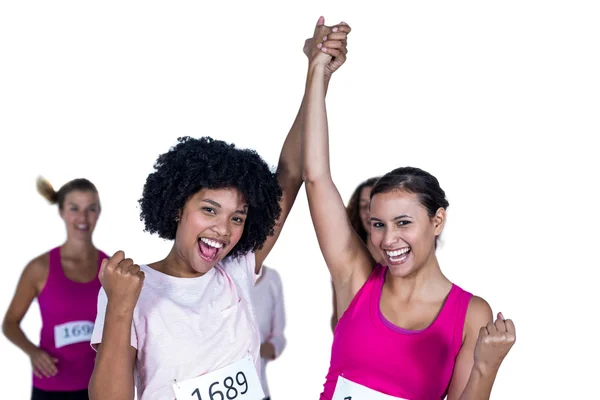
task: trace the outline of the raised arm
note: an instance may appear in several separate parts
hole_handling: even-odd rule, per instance
[[[45,254],[31,261],[24,270],[19,281],[13,298],[4,318],[2,328],[5,335],[8,339],[30,357],[34,373],[38,378],[54,376],[58,372],[56,365],[57,360],[52,357],[29,340],[21,328],[20,324],[34,299],[37,297],[45,285],[49,273],[48,266],[48,256]]]
[[[340,43],[336,41],[335,33],[327,35],[327,40],[323,41],[324,36],[317,27],[314,38],[316,54],[309,67],[307,82],[305,107],[303,115],[303,138],[302,142],[303,158],[303,177],[305,182],[311,216],[321,250],[333,279],[338,302],[337,315],[342,315],[354,295],[368,278],[374,266],[374,262],[367,248],[353,229],[349,220],[344,203],[331,177],[330,169],[327,119],[324,86],[325,72],[328,65],[332,60],[343,55],[339,49]]]
[[[139,267],[129,259],[124,259],[124,253],[119,251],[109,260],[104,260],[99,274],[103,287],[99,295],[99,310],[92,339],[92,344],[96,344],[97,354],[95,367],[89,385],[89,396],[91,400],[134,400],[134,364],[136,356],[136,349],[133,345],[132,325],[134,310],[142,288],[144,276]]]
[[[294,203],[302,183],[300,149],[300,116],[302,108],[302,103],[300,109],[288,134],[285,140],[281,151],[277,169],[277,177],[283,193],[280,201],[281,213],[279,218],[276,222],[273,235],[268,237],[261,249],[257,250],[255,254],[256,268],[255,272],[258,274],[262,265],[278,239],[284,224]]]
[[[500,312],[496,321],[493,321],[491,308],[485,300],[474,296],[470,302],[465,323],[465,336],[462,347],[456,359],[453,376],[449,387],[448,400],[488,400],[498,371],[503,360],[514,343],[516,338],[514,323],[510,320],[505,320]]]
[[[284,142],[280,155],[277,170],[277,174],[278,180],[283,192],[282,198],[280,202],[281,212],[279,219],[276,223],[274,235],[268,237],[262,248],[256,252],[256,273],[258,274],[263,263],[276,242],[294,203],[302,183],[301,133],[302,126],[302,121],[301,117],[304,107],[306,97],[304,96],[301,103],[300,108]],[[342,45],[344,50],[346,37],[350,30],[350,26],[344,25],[329,27],[324,26],[324,21],[321,16],[316,26],[326,34],[335,29],[343,41]],[[330,66],[326,73],[323,83],[324,92],[326,92],[332,75],[344,62],[346,58],[340,58]],[[309,38],[305,43],[304,51],[308,58],[309,64],[314,55],[310,52],[311,46],[311,41]]]

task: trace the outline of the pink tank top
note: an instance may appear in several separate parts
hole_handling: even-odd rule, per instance
[[[57,367],[58,373],[54,377],[42,378],[33,377],[33,386],[39,389],[49,391],[73,391],[87,389],[94,366],[95,358],[95,352],[90,345],[90,339],[97,311],[97,303],[98,293],[101,287],[98,277],[87,283],[77,283],[67,278],[64,273],[61,262],[60,253],[60,247],[50,250],[49,257],[49,272],[46,284],[38,297],[38,301],[41,313],[42,325],[39,347],[58,360]],[[98,260],[98,270],[102,260],[108,257],[100,250]]]
[[[455,359],[462,345],[463,328],[469,302],[472,295],[454,284],[439,314],[433,323],[426,329],[419,331],[412,331],[401,329],[385,319],[380,310],[381,293],[387,269],[378,264],[367,281],[356,295],[335,328],[330,367],[320,400],[331,400],[339,376],[382,393],[397,397],[414,400],[439,400],[446,396],[454,367]]]

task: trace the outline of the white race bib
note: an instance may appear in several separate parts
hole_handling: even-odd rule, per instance
[[[378,392],[374,390],[348,380],[339,375],[336,385],[335,391],[332,400],[407,400],[400,398]]]
[[[177,400],[262,400],[265,396],[251,355],[241,360],[228,366],[201,376],[180,382],[176,382],[173,386]]]
[[[82,342],[90,342],[94,326],[94,323],[89,321],[74,321],[55,326],[54,328],[55,348],[60,348],[69,345]]]

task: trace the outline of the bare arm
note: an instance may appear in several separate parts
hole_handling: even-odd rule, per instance
[[[255,253],[256,268],[255,272],[258,274],[264,261],[275,244],[294,203],[302,183],[300,147],[301,122],[300,117],[302,110],[302,103],[300,109],[285,140],[281,151],[277,169],[277,177],[283,193],[280,201],[281,213],[279,218],[276,222],[274,235],[268,237],[262,248]]]
[[[281,213],[279,218],[276,222],[274,235],[268,237],[262,248],[256,252],[256,273],[258,274],[263,263],[272,249],[278,238],[289,213],[291,210],[303,181],[302,176],[301,140],[302,122],[302,118],[306,97],[304,96],[297,114],[290,130],[284,142],[278,163],[277,172],[278,181],[283,191],[282,199],[280,201]],[[324,92],[326,93],[328,88],[330,79],[334,71],[336,70],[343,64],[344,60],[340,60],[336,65],[329,69],[324,80]],[[345,38],[350,29],[348,26],[338,27],[337,36]],[[312,57],[309,51],[310,47],[310,40],[306,40],[304,51],[310,61]]]
[[[23,271],[11,303],[5,315],[2,326],[3,332],[8,339],[30,357],[34,373],[38,378],[54,376],[58,371],[56,365],[57,360],[41,349],[29,340],[21,328],[20,324],[34,299],[37,297],[45,285],[49,273],[48,264],[48,255],[47,253],[30,262]]]
[[[303,121],[302,116],[305,108],[306,96],[304,96],[293,124],[283,145],[278,164],[277,173],[278,180],[283,192],[282,198],[280,201],[281,213],[279,218],[276,222],[274,234],[268,238],[261,249],[256,252],[256,273],[258,274],[263,263],[276,242],[294,203],[303,180],[302,175],[301,134]],[[323,82],[323,91],[327,92],[330,78],[335,71],[345,62],[346,44],[347,35],[351,30],[347,24],[342,24],[331,27],[324,26],[324,19],[320,18],[315,29],[324,34],[328,34],[337,41],[344,57],[337,57],[328,67]],[[314,56],[311,52],[311,39],[307,39],[303,50],[310,62]]]
[[[134,264],[131,259],[125,259],[123,251],[118,251],[108,260],[103,260],[99,275],[102,285],[102,289],[98,296],[98,315],[96,319],[95,330],[92,336],[92,343],[99,343],[97,350],[96,364],[89,385],[89,397],[93,400],[134,400],[134,365],[136,357],[136,350],[134,346],[137,342],[132,332],[133,319],[135,308],[143,286],[144,275],[139,266]],[[96,330],[101,328],[101,336],[96,335]]]
[[[338,316],[343,313],[358,290],[367,279],[374,266],[374,262],[367,248],[353,229],[347,215],[344,203],[331,177],[329,159],[328,131],[324,89],[323,85],[325,66],[324,58],[315,57],[315,61],[311,65],[308,72],[305,109],[303,120],[303,172],[312,220],[323,256],[332,276],[339,304],[344,305],[337,310]],[[327,58],[326,54],[319,55]]]
[[[484,326],[493,319],[492,311],[488,303],[479,297],[473,296],[470,301],[465,322],[464,329],[465,333],[462,347],[456,359],[453,376],[449,387],[448,400],[458,400],[461,396],[467,385],[472,374],[474,362],[474,352],[480,327]],[[480,381],[480,377],[475,373],[470,385],[472,386]]]
[[[505,321],[498,319],[494,325],[492,312],[489,304],[479,297],[473,297],[470,303],[465,324],[465,338],[455,364],[455,370],[449,387],[448,400],[488,400],[498,371],[502,360],[506,355],[514,342],[514,335],[512,341],[500,332],[489,329],[489,335],[486,326],[505,326]]]
[[[24,352],[29,355],[38,348],[30,341],[21,329],[20,324],[34,299],[38,296],[38,288],[44,284],[48,275],[48,269],[39,258],[30,262],[24,270],[19,281],[13,298],[3,320],[3,332],[7,338]]]
[[[114,305],[109,302],[107,307],[102,338],[102,343],[98,345],[95,367],[89,385],[89,396],[91,400],[134,400],[134,364],[137,350],[131,346],[130,341],[133,316],[133,310],[128,310]]]

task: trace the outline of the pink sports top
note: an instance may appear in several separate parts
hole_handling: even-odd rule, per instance
[[[455,360],[462,345],[463,330],[467,309],[472,295],[457,286],[453,285],[438,316],[430,326],[423,330],[417,331],[405,330],[394,325],[385,318],[380,310],[381,293],[386,274],[387,267],[377,265],[367,281],[356,295],[335,328],[330,367],[320,400],[331,400],[339,376],[382,393],[412,400],[438,400],[446,396],[453,372]]]
[[[101,285],[98,277],[87,283],[80,283],[72,281],[65,276],[62,266],[60,254],[60,247],[50,250],[49,257],[49,272],[46,284],[38,297],[38,301],[41,313],[42,325],[39,347],[58,360],[57,367],[58,372],[55,376],[39,378],[33,375],[33,386],[39,389],[49,391],[74,391],[87,389],[94,366],[95,358],[95,352],[90,345],[90,340],[97,311],[97,299]],[[99,251],[98,260],[98,270],[103,259],[108,257],[103,252]]]

